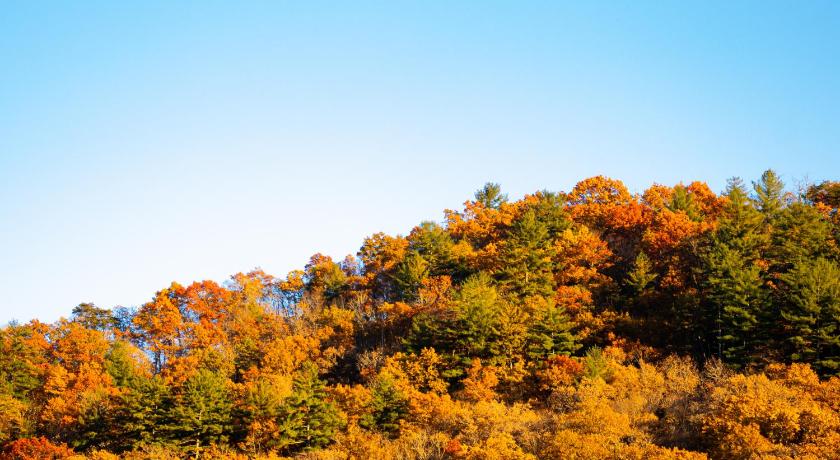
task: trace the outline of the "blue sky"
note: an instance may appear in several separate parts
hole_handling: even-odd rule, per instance
[[[720,191],[730,175],[753,179],[770,166],[788,181],[838,179],[840,163],[840,2],[317,2],[18,2],[0,5],[0,323],[36,317],[51,322],[86,300],[104,307],[139,305],[172,280],[223,279],[258,266],[278,276],[303,265],[315,251],[338,257],[357,251],[363,237],[375,232],[404,233],[421,220],[441,220],[443,208],[456,208],[487,180],[498,181],[513,198],[538,189],[567,190],[582,178],[603,173],[621,179],[636,192],[655,182],[666,184],[701,179]]]

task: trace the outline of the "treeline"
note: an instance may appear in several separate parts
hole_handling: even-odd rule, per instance
[[[141,307],[105,309],[83,303],[56,324],[9,324],[0,331],[0,445],[3,458],[164,459],[168,458],[461,459],[840,458],[840,183],[825,182],[790,192],[772,170],[748,187],[735,178],[720,196],[700,182],[654,187],[633,196],[620,181],[599,176],[581,181],[568,193],[541,191],[511,203],[496,184],[486,184],[461,211],[445,211],[445,223],[423,222],[405,236],[371,235],[356,254],[338,262],[318,253],[301,269],[279,279],[260,271],[235,275],[222,285],[209,281],[167,286]]]

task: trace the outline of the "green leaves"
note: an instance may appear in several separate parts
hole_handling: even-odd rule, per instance
[[[753,183],[753,187],[756,197],[756,201],[758,208],[767,218],[771,218],[783,208],[784,204],[782,199],[782,195],[784,188],[784,184],[776,173],[772,169],[768,169],[762,175],[759,181]]]
[[[306,363],[295,377],[292,395],[285,400],[279,412],[278,421],[278,427],[282,435],[279,447],[285,451],[294,452],[322,447],[332,442],[333,437],[343,423],[335,406],[328,401],[324,382],[318,378],[318,367],[311,363]]]
[[[393,278],[395,283],[400,300],[407,301],[415,301],[423,281],[429,274],[429,265],[419,253],[413,251],[408,253],[402,262],[397,265]]]
[[[503,204],[507,202],[508,198],[506,194],[502,194],[500,184],[488,182],[479,190],[475,192],[474,196],[477,202],[482,203],[486,208],[497,209]]]
[[[783,302],[781,314],[789,334],[787,340],[791,349],[791,356],[793,360],[813,363],[814,367],[825,373],[838,373],[840,369],[840,267],[837,263],[824,259],[798,262],[791,271],[779,277],[785,286],[782,294]]]
[[[627,285],[633,290],[636,295],[643,293],[657,277],[657,275],[653,270],[653,266],[649,258],[644,252],[640,252],[636,258],[633,266],[627,277]]]
[[[373,429],[384,432],[390,435],[395,435],[398,431],[400,426],[399,422],[407,416],[409,410],[407,397],[398,390],[392,378],[387,375],[380,374],[374,381],[371,387],[372,393],[372,399],[369,405],[369,412],[361,417],[360,424],[363,428]]]
[[[500,256],[501,268],[498,274],[501,286],[520,299],[524,299],[534,296],[551,297],[554,290],[554,282],[552,266],[552,241],[549,237],[549,230],[546,224],[537,219],[536,213],[532,210],[527,210],[519,220],[514,222],[509,233],[503,243]]]
[[[528,333],[528,347],[527,354],[529,358],[540,361],[558,355],[569,355],[578,349],[579,345],[575,344],[575,338],[571,330],[573,325],[562,307],[556,306],[551,306],[532,321]]]
[[[201,369],[186,381],[175,397],[175,402],[169,410],[169,430],[174,438],[180,440],[182,445],[198,450],[203,446],[226,441],[232,425],[231,415],[232,403],[228,386],[228,379],[222,374],[205,369]]]

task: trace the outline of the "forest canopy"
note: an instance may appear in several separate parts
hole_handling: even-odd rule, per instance
[[[259,270],[234,275],[224,283],[205,281],[165,286],[140,307],[108,309],[84,302],[57,323],[11,323],[0,329],[0,456],[12,459],[300,458],[305,459],[664,459],[839,458],[840,429],[840,183],[828,181],[790,191],[770,169],[750,185],[735,177],[719,195],[702,182],[652,187],[633,195],[621,181],[601,176],[584,179],[568,192],[540,191],[512,202],[498,184],[488,183],[458,210],[445,210],[443,222],[422,222],[404,235],[374,234],[365,239],[357,253],[340,260],[316,253],[304,267],[279,278]]]

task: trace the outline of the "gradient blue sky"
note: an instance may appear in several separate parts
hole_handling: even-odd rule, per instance
[[[171,281],[217,280],[258,266],[278,276],[303,265],[315,251],[338,257],[355,252],[364,236],[375,232],[404,233],[421,220],[441,220],[443,208],[457,208],[486,180],[498,181],[513,198],[538,189],[569,190],[580,179],[600,173],[621,179],[637,192],[654,182],[669,184],[701,178],[720,191],[727,177],[738,175],[750,181],[772,166],[787,180],[839,178],[840,166],[840,2],[509,2],[137,2],[21,2],[0,4],[0,324],[14,318],[53,321],[80,302],[91,301],[105,307],[141,304]]]

